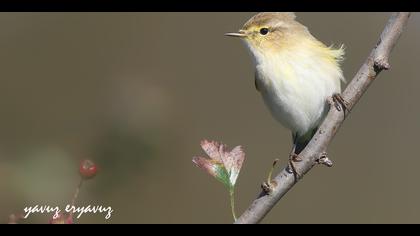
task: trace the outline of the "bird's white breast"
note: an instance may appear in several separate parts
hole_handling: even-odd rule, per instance
[[[319,125],[326,113],[327,106],[326,99],[336,93],[341,93],[340,81],[342,74],[340,69],[335,63],[331,63],[327,60],[323,60],[316,56],[306,51],[294,51],[289,54],[265,56],[256,60],[256,77],[259,88],[265,103],[268,107],[274,117],[285,126],[300,135],[304,134]]]

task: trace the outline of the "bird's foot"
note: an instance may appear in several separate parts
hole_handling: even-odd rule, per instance
[[[318,164],[324,165],[328,167],[332,167],[333,166],[333,162],[329,159],[326,152],[323,152],[315,162]]]
[[[302,177],[302,175],[298,172],[294,163],[297,162],[301,162],[302,160],[297,154],[293,153],[292,152],[289,156],[289,164],[287,169],[289,173],[293,173],[296,181]]]
[[[267,181],[262,183],[261,186],[262,190],[268,195],[270,195],[273,191],[273,189],[277,186],[277,182],[274,180],[272,180],[272,174],[275,166],[279,160],[280,159],[275,159],[273,162],[272,166],[269,172],[267,179]]]
[[[339,111],[343,111],[344,113],[349,112],[350,112],[350,108],[349,110],[350,104],[338,93],[334,93],[332,97],[332,101],[328,102],[331,104],[329,105],[334,105],[337,110]]]

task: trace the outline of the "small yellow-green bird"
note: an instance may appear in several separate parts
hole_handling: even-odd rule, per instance
[[[336,48],[332,46],[328,47],[311,35],[307,28],[297,21],[294,13],[284,13],[271,12],[267,13],[260,13],[249,19],[237,33],[226,33],[227,36],[239,37],[243,40],[253,56],[256,68],[255,79],[255,87],[261,94],[265,103],[276,120],[292,131],[293,139],[292,161],[298,161],[298,155],[304,148],[313,136],[329,109],[327,99],[341,94],[341,81],[345,81],[339,64],[343,60],[344,52],[343,46]]]

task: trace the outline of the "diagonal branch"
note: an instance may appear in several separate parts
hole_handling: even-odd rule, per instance
[[[388,60],[391,51],[395,45],[407,23],[410,13],[393,13],[381,35],[378,42],[363,65],[344,91],[342,96],[346,103],[347,108],[351,110],[359,100],[364,93],[382,70],[386,70],[390,68]],[[312,168],[327,150],[328,146],[349,113],[340,111],[331,108],[324,121],[308,145],[298,156],[303,160],[295,164],[296,169],[300,174],[305,174],[312,169]],[[275,205],[296,183],[294,175],[289,173],[286,166],[272,181],[274,186],[271,190],[270,194],[266,194],[263,190],[259,196],[241,216],[236,220],[236,224],[248,224],[260,222]]]

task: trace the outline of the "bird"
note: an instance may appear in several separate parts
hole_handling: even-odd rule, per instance
[[[345,81],[341,67],[345,52],[344,45],[336,46],[327,46],[312,35],[306,26],[297,21],[295,13],[289,12],[263,12],[255,15],[248,20],[239,31],[232,33],[226,33],[225,35],[242,39],[253,58],[255,69],[255,88],[261,95],[265,104],[275,119],[292,132],[293,147],[289,159],[289,169],[299,177],[301,175],[296,172],[293,162],[301,161],[299,154],[307,145],[315,133],[328,112],[330,98],[344,106],[344,101],[341,96],[341,83]]]

